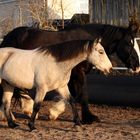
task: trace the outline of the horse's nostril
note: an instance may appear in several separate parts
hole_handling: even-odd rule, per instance
[[[113,70],[112,66],[109,70],[109,72],[112,72]]]
[[[104,74],[106,75],[110,73],[110,69],[104,69]]]

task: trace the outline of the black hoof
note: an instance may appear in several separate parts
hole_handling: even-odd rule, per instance
[[[14,128],[20,126],[16,123],[11,121],[9,123],[8,121],[8,125],[10,128]]]
[[[81,126],[82,124],[81,120],[79,119],[75,119],[74,121],[74,125],[78,125]]]
[[[100,122],[100,119],[96,116],[91,114],[87,114],[89,115],[84,115],[86,116],[82,117],[82,124],[92,124],[94,122]]]
[[[33,123],[29,122],[28,125],[30,129],[30,132],[36,129]]]

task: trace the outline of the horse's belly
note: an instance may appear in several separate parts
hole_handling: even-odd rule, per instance
[[[67,85],[70,78],[70,73],[66,74],[60,73],[62,74],[58,73],[56,74],[48,75],[52,77],[49,77],[45,78],[48,80],[46,82],[49,89],[52,90],[57,89],[66,85],[66,83]]]

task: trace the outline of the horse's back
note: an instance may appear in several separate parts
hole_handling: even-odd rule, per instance
[[[20,47],[20,45],[23,39],[24,40],[25,39],[27,35],[27,31],[29,27],[25,26],[20,26],[22,27],[18,27],[9,32],[8,34],[4,36],[3,40],[0,45],[0,48],[7,47],[7,46],[18,47],[16,48]]]

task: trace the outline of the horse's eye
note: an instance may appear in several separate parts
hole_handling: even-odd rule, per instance
[[[131,46],[133,45],[133,41],[131,39],[129,42],[128,40],[128,45]]]
[[[104,54],[104,51],[103,50],[99,50],[100,55],[101,54]]]

